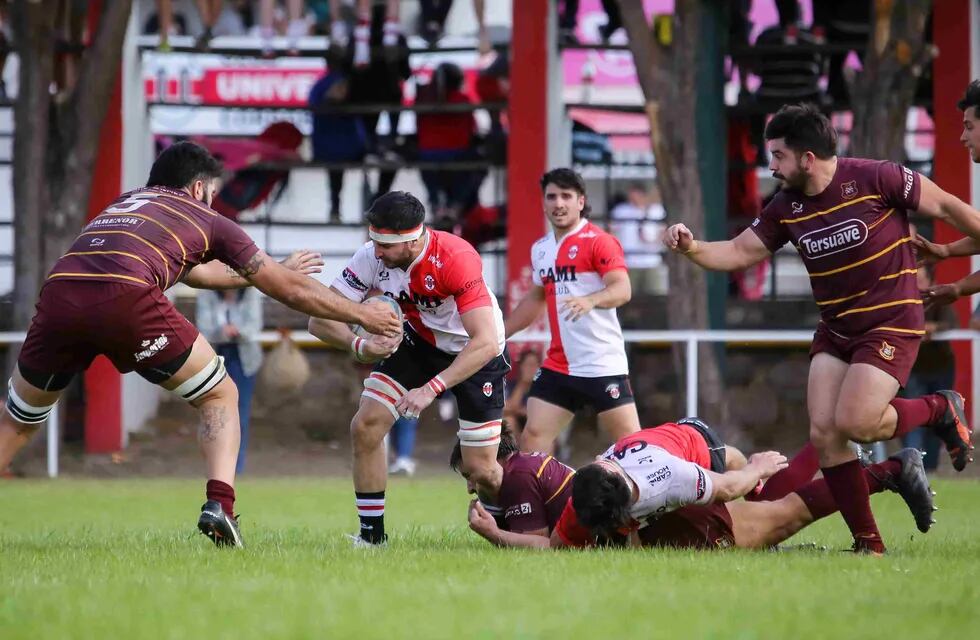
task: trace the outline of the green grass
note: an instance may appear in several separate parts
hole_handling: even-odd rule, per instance
[[[203,489],[201,482],[165,480],[111,481],[68,480],[0,482],[0,638],[338,638],[771,638],[976,638],[972,615],[980,602],[980,538],[976,535],[980,482],[938,481],[938,524],[929,535],[919,535],[901,501],[891,493],[874,498],[874,507],[891,552],[886,558],[857,557],[837,551],[849,542],[842,520],[836,515],[799,534],[793,541],[826,544],[832,550],[774,553],[731,551],[709,552],[604,550],[584,552],[527,552],[493,549],[465,528],[466,497],[461,482],[448,478],[393,482],[388,491],[387,522],[392,539],[388,550],[351,550],[342,535],[357,526],[348,479],[244,479],[239,488],[246,551],[217,551],[194,527]]]

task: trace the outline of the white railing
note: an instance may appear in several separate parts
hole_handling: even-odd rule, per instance
[[[624,331],[624,338],[627,343],[663,344],[685,343],[685,387],[686,415],[698,415],[698,347],[700,343],[725,343],[736,346],[742,344],[787,344],[808,345],[812,340],[813,330],[791,330],[769,331],[745,330],[681,330],[641,331]],[[937,341],[970,341],[972,345],[972,399],[980,398],[980,332],[971,330],[953,330],[935,334],[931,339]],[[58,409],[56,405],[47,422],[47,460],[49,477],[56,477],[58,473]],[[538,332],[523,332],[510,338],[509,342],[548,342],[551,334]],[[293,341],[302,346],[323,345],[320,341],[306,331],[294,331],[289,334]],[[18,332],[0,332],[0,344],[17,344],[24,340],[26,334]],[[269,345],[277,343],[281,339],[279,331],[263,331],[258,339],[263,343]],[[980,403],[972,402],[974,424],[980,422]]]

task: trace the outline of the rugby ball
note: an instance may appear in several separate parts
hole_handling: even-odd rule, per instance
[[[404,321],[403,313],[398,303],[391,297],[384,295],[375,295],[364,300],[363,304],[389,304],[395,313],[400,324]],[[367,339],[373,335],[363,327],[353,323],[350,327],[354,334],[362,338]]]

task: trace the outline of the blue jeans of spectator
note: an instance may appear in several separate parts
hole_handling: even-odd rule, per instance
[[[951,367],[948,371],[924,375],[913,373],[910,377],[906,386],[902,393],[903,397],[915,398],[942,390],[952,388],[954,381],[954,371]],[[934,471],[937,467],[942,446],[942,442],[927,428],[921,427],[903,436],[902,440],[904,447],[914,447],[925,452],[923,463],[927,471]]]
[[[216,353],[225,359],[224,363],[229,375],[236,385],[238,392],[238,408],[241,430],[240,447],[236,467],[236,474],[244,473],[247,452],[251,405],[257,375],[246,376],[242,368],[238,346],[234,344],[222,344],[215,347]]]
[[[393,424],[391,432],[396,458],[411,458],[414,450],[416,433],[419,419],[400,417]]]

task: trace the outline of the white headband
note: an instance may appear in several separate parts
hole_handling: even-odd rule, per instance
[[[420,238],[424,231],[424,224],[419,224],[417,227],[405,230],[398,230],[369,226],[369,237],[375,241],[387,244],[399,243],[412,241]]]

